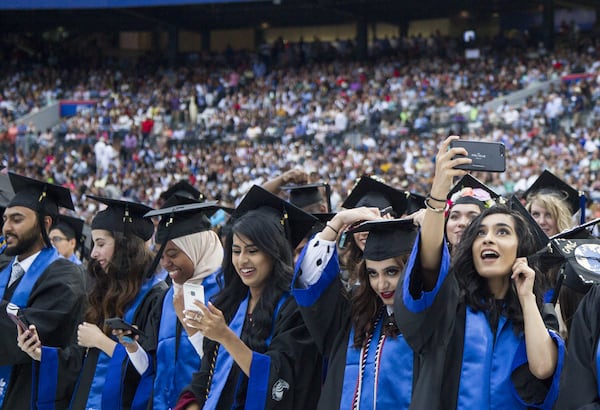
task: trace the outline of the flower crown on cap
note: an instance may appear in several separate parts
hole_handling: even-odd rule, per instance
[[[450,205],[456,203],[460,198],[467,197],[471,197],[483,203],[484,208],[489,208],[495,205],[496,203],[488,191],[480,188],[464,187],[459,191],[453,194],[450,199]]]

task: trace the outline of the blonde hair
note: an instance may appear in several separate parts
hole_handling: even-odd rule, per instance
[[[574,226],[573,220],[570,209],[568,205],[559,193],[545,192],[543,193],[537,192],[528,196],[527,200],[526,209],[530,212],[534,202],[536,202],[548,211],[556,222],[557,230],[561,232]]]

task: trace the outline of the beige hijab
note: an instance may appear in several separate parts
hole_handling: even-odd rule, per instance
[[[172,239],[173,243],[183,251],[192,261],[195,267],[194,273],[191,278],[185,282],[190,283],[201,284],[204,278],[215,272],[221,265],[224,255],[223,247],[217,234],[211,230],[195,233]]]

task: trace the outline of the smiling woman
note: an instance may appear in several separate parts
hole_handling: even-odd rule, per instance
[[[202,313],[186,319],[187,323],[201,331],[208,340],[205,344],[205,353],[200,370],[194,375],[191,383],[179,400],[176,409],[243,407],[247,409],[314,409],[321,383],[321,358],[301,316],[295,301],[288,293],[292,276],[292,250],[303,238],[317,220],[309,214],[255,185],[236,209],[233,222],[226,238],[223,271],[225,287],[215,296],[213,304],[199,307]]]
[[[540,274],[527,263],[526,257],[539,250],[537,238],[533,233],[535,222],[525,219],[516,203],[515,210],[501,204],[484,210],[466,228],[450,262],[450,254],[444,239],[441,214],[428,210],[423,220],[421,233],[412,251],[402,285],[398,287],[395,303],[396,321],[408,343],[420,356],[421,366],[413,398],[418,408],[439,408],[442,403],[451,408],[480,408],[483,403],[492,403],[499,408],[524,409],[532,407],[551,409],[556,399],[564,355],[564,344],[559,335],[546,327],[541,315],[542,299]],[[447,194],[454,176],[460,176],[464,173],[454,167],[465,159],[452,159],[462,152],[460,148],[449,148],[450,142],[459,137],[449,137],[440,146],[436,159],[436,171],[430,195],[440,198]]]

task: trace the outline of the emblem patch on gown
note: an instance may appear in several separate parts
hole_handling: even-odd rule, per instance
[[[6,387],[7,383],[3,377],[1,380],[0,378],[0,396],[4,394],[5,392]]]
[[[288,390],[290,386],[289,383],[282,379],[280,379],[273,385],[272,392],[272,399],[276,401],[281,401],[286,390]]]

